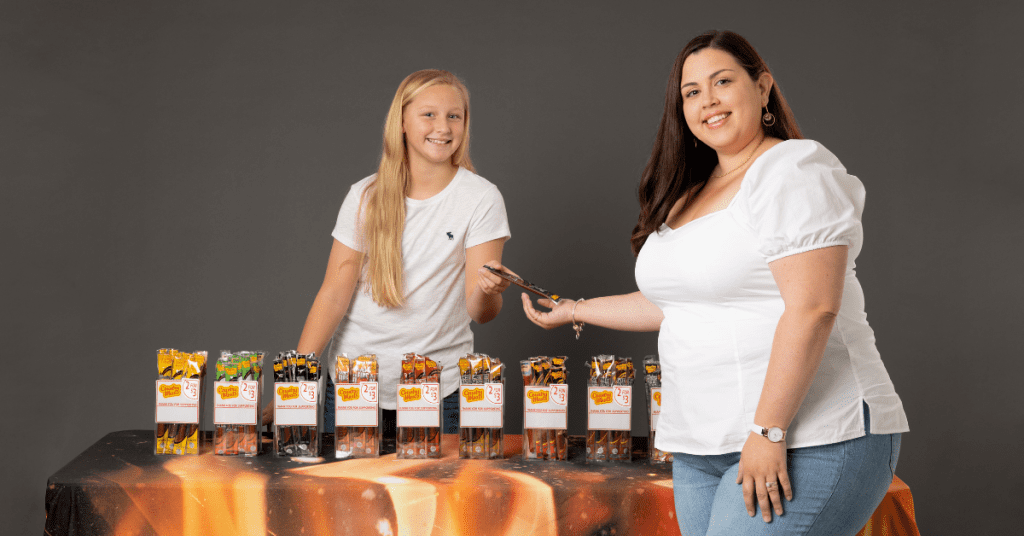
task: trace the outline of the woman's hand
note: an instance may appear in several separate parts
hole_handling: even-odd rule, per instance
[[[534,308],[529,296],[524,292],[522,295],[523,307],[527,318],[537,325],[545,329],[550,329],[564,325],[572,322],[572,312],[574,307],[577,302],[570,299],[561,299],[557,303],[545,298],[538,300],[537,304],[552,310],[545,312],[539,311]]]
[[[779,516],[783,515],[782,495],[790,502],[793,496],[790,482],[788,477],[786,444],[784,440],[777,443],[772,442],[761,436],[751,433],[742,449],[736,484],[742,484],[744,500],[748,514],[752,517],[755,515],[755,500],[761,511],[764,522],[769,523],[772,518],[772,509]]]
[[[496,275],[483,266],[478,269],[477,287],[485,294],[490,295],[496,295],[500,294],[510,286],[510,282]],[[518,277],[518,275],[504,267],[496,260],[491,260],[484,263],[485,266],[489,266],[497,270],[502,270]]]

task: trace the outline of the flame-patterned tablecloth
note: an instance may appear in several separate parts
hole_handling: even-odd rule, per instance
[[[670,465],[648,465],[645,460],[623,465],[585,465],[578,455],[567,462],[524,461],[519,457],[521,437],[507,434],[505,460],[466,460],[457,458],[457,435],[445,436],[442,448],[446,456],[438,460],[398,460],[393,453],[376,459],[297,461],[265,453],[256,457],[222,457],[207,453],[197,456],[153,456],[153,431],[135,430],[110,433],[49,478],[46,496],[46,534],[75,536],[107,534],[179,536],[224,534],[241,535],[380,535],[384,536],[449,535],[679,535],[672,498]],[[887,497],[861,535],[918,536],[909,488],[896,478]]]

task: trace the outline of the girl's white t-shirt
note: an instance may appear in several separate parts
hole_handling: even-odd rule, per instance
[[[860,180],[849,174],[834,155],[814,140],[787,140],[764,152],[749,169],[728,207],[673,229],[665,225],[650,235],[637,258],[635,273],[640,292],[665,313],[659,336],[659,350],[662,367],[662,410],[655,447],[665,451],[707,455],[740,452],[748,436],[763,386],[776,326],[785,306],[768,264],[786,256],[830,246],[849,246],[842,305],[812,385],[788,431],[787,446],[802,447],[835,443],[865,435],[862,401],[871,409],[871,433],[882,434],[908,431],[906,415],[875,346],[875,337],[866,319],[863,293],[853,268],[864,238],[861,223],[865,192]]]
[[[444,396],[454,392],[459,386],[458,359],[473,351],[473,335],[466,306],[465,277],[466,249],[495,239],[511,237],[502,196],[494,184],[464,168],[460,168],[444,190],[425,200],[406,199],[406,216],[402,242],[405,304],[397,309],[378,306],[363,288],[361,279],[346,314],[324,352],[333,378],[336,356],[343,352],[351,357],[369,353],[377,354],[379,366],[380,406],[386,409],[396,409],[396,389],[402,356],[411,352],[429,356],[443,366],[442,389]],[[363,192],[376,175],[372,175],[354,184],[342,204],[333,237],[345,245],[358,251],[365,251],[357,217]]]

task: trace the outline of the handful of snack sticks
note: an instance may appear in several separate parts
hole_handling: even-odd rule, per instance
[[[306,354],[298,354],[294,351],[281,352],[273,361],[274,378],[275,383],[284,382],[317,382],[320,378],[320,364],[314,353]],[[319,441],[318,426],[277,426],[277,433],[275,437],[278,452],[283,452],[289,456],[317,456],[319,449]]]
[[[406,459],[421,458],[441,458],[441,427],[398,427],[396,437],[397,449],[397,457]],[[400,384],[440,383],[440,375],[443,367],[428,357],[413,353],[407,353],[403,359],[401,369]]]
[[[653,408],[652,401],[653,396],[652,389],[661,387],[661,377],[660,360],[655,356],[651,355],[644,358],[645,378],[647,396],[648,408]],[[649,461],[652,463],[672,463],[673,459],[672,453],[659,450],[655,446],[656,432],[653,428],[653,422],[649,420]],[[656,394],[660,397],[660,391]],[[660,406],[660,398],[658,402]]]
[[[568,437],[567,430],[559,429],[532,429],[526,428],[524,432],[524,451],[527,458],[551,460],[566,460],[568,456]],[[545,386],[567,383],[566,356],[560,356],[554,357],[540,356],[521,361],[521,370],[524,384],[524,388],[535,386]]]
[[[184,378],[203,379],[206,369],[207,351],[202,351],[190,354],[173,349],[164,348],[158,350],[158,374],[160,379],[169,380],[178,380]],[[198,424],[157,423],[155,454],[198,454],[200,429]]]
[[[260,424],[250,425],[217,424],[215,429],[214,452],[218,455],[237,455],[254,456],[259,453],[261,441],[260,436]],[[224,350],[218,359],[216,365],[216,381],[259,381],[262,376],[262,366],[265,352],[250,352],[246,351],[234,353]],[[259,388],[256,399],[259,400]]]
[[[370,427],[342,426],[336,419],[335,434],[335,443],[336,457],[340,458],[359,457],[375,457],[379,455],[380,449],[380,442],[379,409],[378,412],[378,426]],[[362,355],[355,359],[349,359],[345,353],[336,357],[336,365],[335,382],[336,386],[344,384],[357,384],[361,382],[378,382],[378,363],[376,355],[372,354]]]
[[[631,431],[625,430],[588,430],[586,445],[587,460],[592,461],[629,461],[631,457],[631,450],[632,444]],[[599,355],[591,358],[588,364],[590,375],[588,379],[588,386],[594,386],[607,387],[632,385],[634,374],[632,360],[628,357],[618,357],[611,355]]]
[[[461,458],[485,459],[494,458],[501,458],[503,454],[503,430],[499,428],[460,428],[460,443],[459,454]],[[459,360],[460,375],[462,385],[478,385],[482,386],[488,383],[502,383],[502,375],[504,367],[499,358],[489,356],[485,354],[469,354]]]

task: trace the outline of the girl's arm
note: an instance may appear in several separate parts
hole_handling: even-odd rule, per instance
[[[501,309],[503,302],[501,293],[509,286],[508,282],[483,268],[484,263],[496,269],[501,269],[501,260],[505,238],[499,238],[466,249],[465,279],[466,307],[471,319],[479,324],[488,322],[497,316]]]
[[[309,312],[296,349],[298,353],[307,354],[313,352],[320,356],[348,308],[359,278],[362,260],[362,253],[352,249],[335,239],[331,251],[324,279]]]
[[[659,330],[664,317],[662,310],[648,300],[638,291],[633,293],[589,299],[578,303],[569,299],[562,299],[556,304],[546,299],[538,300],[538,304],[552,309],[546,313],[535,309],[527,295],[523,292],[522,297],[524,310],[528,318],[537,325],[546,329],[550,329],[572,322],[574,316],[577,323],[584,323],[622,331],[646,332]]]
[[[347,310],[358,281],[362,260],[362,253],[352,249],[335,239],[332,247],[324,280],[307,317],[296,351],[303,354],[314,352],[321,357],[322,370],[329,370],[328,364],[321,354]],[[268,425],[274,418],[274,401],[272,397],[269,403],[262,410],[262,422]]]
[[[801,253],[779,259],[769,264],[785,305],[775,333],[765,380],[753,423],[764,428],[778,427],[786,431],[803,401],[814,379],[841,304],[848,253],[848,246],[834,246]],[[772,505],[777,516],[782,514],[782,502],[777,486],[768,491],[764,483],[778,481],[786,498],[792,500],[792,491],[788,477],[785,440],[775,443],[751,432],[741,454],[737,484],[742,483],[748,515],[754,516],[755,495],[765,521],[770,521]]]

